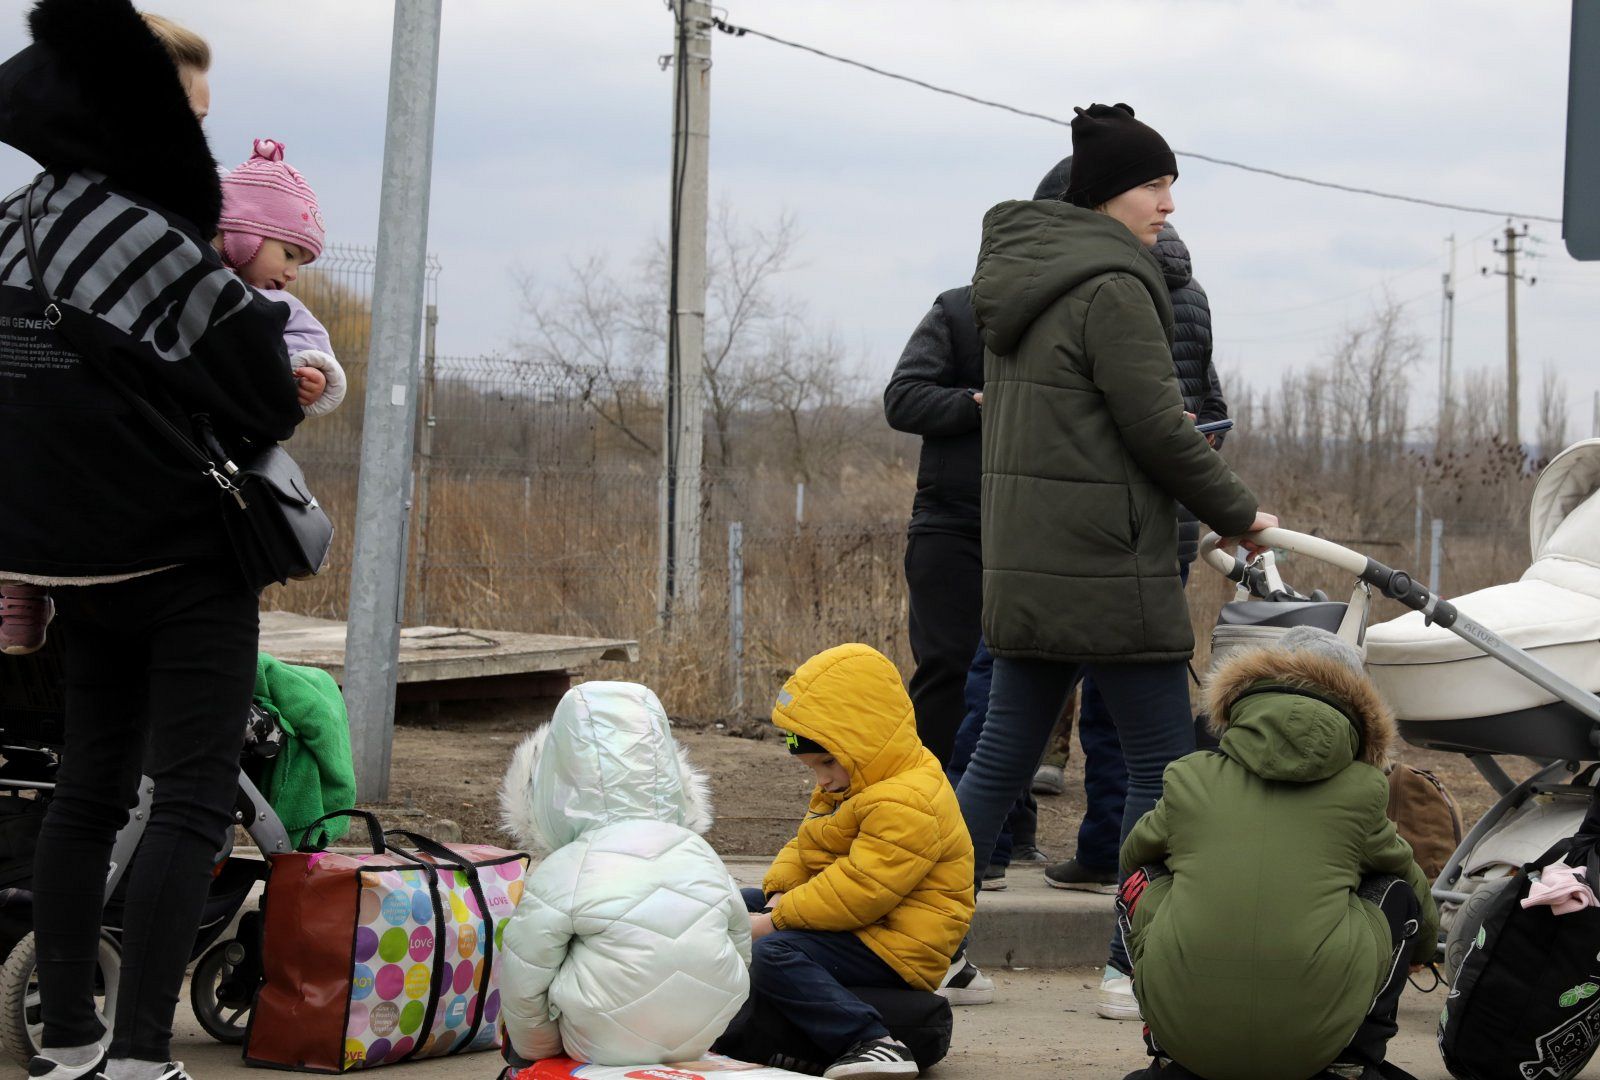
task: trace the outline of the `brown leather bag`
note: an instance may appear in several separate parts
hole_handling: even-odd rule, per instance
[[[1396,825],[1398,833],[1412,846],[1414,858],[1430,881],[1435,880],[1462,840],[1463,828],[1458,805],[1441,780],[1433,773],[1399,762],[1388,772],[1389,794],[1387,815]]]

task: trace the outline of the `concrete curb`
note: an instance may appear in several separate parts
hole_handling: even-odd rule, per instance
[[[1029,968],[1080,968],[1105,964],[1114,920],[1113,896],[1057,889],[1046,886],[1041,867],[1013,867],[1007,873],[1007,890],[981,892],[968,949],[970,958],[980,967]],[[771,859],[731,857],[724,860],[739,886],[758,886]]]

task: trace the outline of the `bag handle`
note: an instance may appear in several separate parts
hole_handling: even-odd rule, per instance
[[[20,222],[28,264],[36,294],[45,302],[44,317],[47,325],[62,335],[86,364],[106,381],[142,416],[192,463],[244,506],[242,495],[228,477],[219,471],[215,460],[185,435],[144,397],[115,375],[95,348],[71,330],[62,305],[46,286],[36,238],[33,217],[34,196],[42,178],[42,173],[30,186],[25,197]],[[225,461],[225,467],[233,465]]]
[[[377,817],[373,812],[351,808],[353,809],[336,810],[322,815],[305,827],[304,835],[309,836],[316,827],[327,821],[342,817],[362,820],[367,828],[372,854],[381,855],[389,853],[385,843],[385,830]],[[306,852],[320,852],[326,850],[326,843],[301,846],[300,850]]]
[[[433,857],[442,867],[470,872],[473,868],[463,861],[462,856],[441,842],[421,834],[402,829],[390,829],[384,833],[384,837],[399,836],[405,838],[415,850]]]

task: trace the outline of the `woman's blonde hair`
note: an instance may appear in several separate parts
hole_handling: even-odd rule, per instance
[[[168,18],[148,12],[141,12],[141,16],[151,32],[162,44],[178,69],[190,68],[203,72],[208,72],[212,60],[210,47],[204,38]]]

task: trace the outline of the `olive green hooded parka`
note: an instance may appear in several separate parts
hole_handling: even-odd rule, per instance
[[[1055,201],[1011,201],[987,212],[973,290],[974,309],[985,343],[982,520],[984,584],[983,630],[995,656],[1083,662],[1154,662],[1189,659],[1193,637],[1179,576],[1176,501],[1224,535],[1241,535],[1253,523],[1258,501],[1186,418],[1170,355],[1173,320],[1168,290],[1157,261],[1126,226],[1108,216]]]
[[[1427,963],[1436,951],[1439,915],[1426,878],[1387,815],[1388,787],[1384,772],[1397,733],[1392,715],[1368,679],[1331,659],[1277,649],[1259,649],[1231,657],[1209,679],[1206,704],[1222,748],[1189,755],[1166,768],[1162,800],[1133,829],[1120,851],[1123,872],[1164,861],[1171,874],[1145,889],[1135,910],[1129,948],[1142,1015],[1163,1050],[1192,1072],[1212,1080],[1298,1080],[1318,1074],[1348,1045],[1390,973],[1394,947],[1386,919],[1377,907],[1356,895],[1363,876],[1382,873],[1403,879],[1416,896],[1422,915],[1409,960]]]

